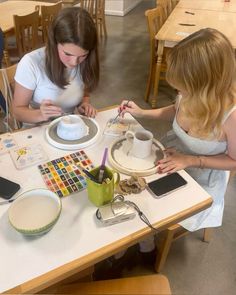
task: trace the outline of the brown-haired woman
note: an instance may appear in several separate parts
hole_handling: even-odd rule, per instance
[[[93,21],[88,12],[78,7],[69,7],[61,10],[50,26],[48,36],[46,47],[40,48],[25,55],[18,64],[15,77],[15,87],[13,105],[13,109],[16,119],[22,122],[33,123],[41,122],[68,112],[78,111],[81,114],[91,117],[95,117],[96,111],[89,102],[89,97],[88,92],[92,90],[97,86],[99,78],[99,66],[97,46],[97,32]]]

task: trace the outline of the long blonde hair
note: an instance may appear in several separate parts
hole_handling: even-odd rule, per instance
[[[170,85],[186,94],[181,101],[181,109],[190,122],[191,131],[203,138],[210,138],[214,129],[213,137],[220,137],[222,130],[222,122],[225,112],[233,106],[236,102],[236,70],[235,53],[228,39],[221,33],[214,29],[207,28],[196,32],[180,42],[171,50],[167,56],[167,80]]]

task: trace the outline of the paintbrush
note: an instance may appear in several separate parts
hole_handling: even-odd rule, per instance
[[[88,171],[81,166],[77,163],[73,161],[74,162],[70,161],[69,160],[70,166],[74,169],[78,169],[84,174],[85,174],[86,177],[93,181],[98,183],[98,182],[97,178]]]
[[[97,179],[99,183],[102,183],[105,171],[105,165],[107,157],[108,149],[109,148],[105,148],[102,161],[98,174],[98,178]]]
[[[117,116],[112,120],[112,124],[114,124],[117,120],[120,115],[120,114],[122,110],[119,110]],[[129,99],[125,105],[124,103],[123,109],[126,105],[127,107],[130,101]]]

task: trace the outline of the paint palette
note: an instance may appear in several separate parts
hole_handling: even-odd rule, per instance
[[[17,147],[17,143],[15,141],[13,137],[10,133],[4,133],[6,134],[1,134],[0,139],[0,154],[6,153],[7,152],[12,149]]]
[[[80,170],[75,168],[76,164],[89,171],[94,167],[91,161],[83,150],[73,153],[38,166],[39,169],[44,181],[48,188],[50,190],[56,193],[60,197],[67,196],[75,192],[81,191],[86,188],[86,179],[84,175]],[[75,163],[75,165],[72,164]]]
[[[17,169],[23,169],[29,166],[31,166],[38,163],[46,161],[48,157],[43,148],[40,144],[36,143],[30,145],[18,147],[10,150],[10,154],[13,162],[15,165]]]

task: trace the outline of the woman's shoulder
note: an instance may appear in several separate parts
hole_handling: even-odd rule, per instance
[[[23,84],[22,80],[26,80],[26,79],[30,81],[36,79],[45,72],[45,57],[44,59],[45,53],[45,48],[40,48],[24,55],[18,64],[15,75],[15,79],[18,83]]]
[[[223,124],[224,128],[228,128],[226,127],[232,128],[232,126],[235,126],[236,122],[236,105],[232,106],[227,112],[226,110],[223,120]]]
[[[20,64],[32,64],[39,65],[43,63],[41,62],[45,60],[45,47],[44,47],[37,49],[24,55],[19,63]]]

